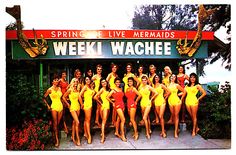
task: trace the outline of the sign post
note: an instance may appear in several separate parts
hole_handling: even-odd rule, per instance
[[[40,92],[40,96],[43,96],[43,64],[40,60],[40,69],[39,82],[39,86],[40,88],[39,87]]]

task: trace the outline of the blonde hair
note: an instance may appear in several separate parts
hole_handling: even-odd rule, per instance
[[[169,66],[165,66],[164,68],[165,69],[163,70],[168,69],[168,72],[171,76],[172,72]]]
[[[152,64],[149,66],[149,71],[152,67],[153,68],[156,70],[156,67]]]

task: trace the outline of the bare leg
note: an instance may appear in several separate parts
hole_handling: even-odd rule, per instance
[[[101,138],[101,143],[104,143],[105,139],[105,127],[108,115],[108,111],[110,111],[108,109],[104,109],[102,112],[102,124],[101,131],[102,135]]]
[[[174,113],[173,115],[174,111],[173,106],[169,105],[169,107],[171,114],[170,118],[167,123],[170,124],[172,124],[174,119]]]
[[[72,111],[71,114],[73,118],[74,125],[76,137],[77,138],[77,142],[74,141],[75,144],[79,146],[80,144],[79,129],[79,124],[78,113],[80,112]]]
[[[199,129],[197,126],[197,117],[198,105],[196,106],[190,106],[192,112],[193,124],[192,136],[195,136],[196,135],[196,131],[200,130]]]
[[[116,123],[117,118],[115,117],[117,117],[117,113],[115,107],[113,107],[112,114],[112,123],[115,127]]]
[[[186,108],[184,103],[183,101],[181,108],[182,112],[181,117],[181,122],[184,123],[185,121]]]
[[[63,119],[62,117],[63,121],[63,124],[65,133],[68,134],[68,130],[65,118],[65,109],[63,109],[63,117],[62,115]]]
[[[95,123],[99,128],[101,126],[100,121],[99,123],[100,113],[101,106],[98,102],[97,105],[96,114]]]
[[[55,147],[59,147],[59,143],[58,132],[58,112],[54,110],[52,110],[51,115],[52,113],[53,123],[53,130],[55,137],[56,142],[55,143]]]
[[[155,119],[151,122],[154,123],[158,124],[159,122],[158,114],[157,113],[155,109],[155,105],[152,106],[155,116]]]
[[[137,140],[138,138],[137,124],[135,120],[136,108],[131,108],[130,111],[130,120],[133,126],[134,130],[134,139]]]
[[[159,115],[161,127],[162,132],[161,130],[161,136],[165,138],[166,138],[166,135],[164,125],[165,125],[164,121],[164,117],[162,116],[164,116],[165,108],[166,105],[164,104],[160,106],[157,112]]]
[[[118,110],[117,108],[117,112],[119,119],[120,117],[120,123],[121,137],[122,141],[125,141],[126,143],[127,139],[125,137],[124,129],[125,119],[124,115],[123,110],[119,108]]]
[[[178,132],[179,118],[179,113],[181,108],[181,104],[173,106],[174,110],[174,120],[175,128],[174,137],[177,138],[178,138]]]
[[[117,119],[115,125],[115,136],[116,136],[120,138],[119,130],[120,122],[120,117],[117,117]]]
[[[91,108],[87,110],[83,110],[85,111],[85,126],[87,134],[88,138],[87,136],[88,140],[88,144],[91,144],[92,140],[90,131],[90,127],[91,115],[92,108]]]
[[[169,124],[173,124],[174,120],[173,107],[170,105],[169,104],[169,108],[171,112],[171,115],[167,123]]]
[[[75,138],[75,121],[73,119],[72,126],[72,134],[71,138],[73,142],[75,141],[74,136]]]
[[[150,138],[150,125],[148,121],[148,117],[151,107],[149,106],[145,107],[147,108],[143,108],[144,113],[143,118],[143,119],[145,123],[146,132],[146,136],[149,140]]]

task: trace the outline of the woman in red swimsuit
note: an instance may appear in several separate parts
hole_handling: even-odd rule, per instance
[[[120,87],[121,81],[122,80],[118,77],[116,77],[114,81],[114,82],[116,86],[114,89],[113,88],[109,94],[108,93],[107,99],[109,102],[113,104],[113,106],[116,110],[118,115],[116,123],[116,128],[115,135],[120,138],[121,138],[122,141],[127,142],[127,139],[125,138],[124,127],[125,121],[124,110],[125,108],[123,100],[124,94],[124,93]],[[119,132],[119,127],[120,125],[121,134],[120,136]],[[114,101],[110,98],[113,97]]]
[[[185,88],[185,80],[189,81],[189,76],[185,74],[185,70],[183,65],[180,65],[178,70],[179,72],[177,76],[177,81],[179,85],[183,88]],[[181,110],[182,111],[181,116],[181,122],[184,123],[185,121],[186,108],[184,103],[182,103]]]
[[[138,99],[136,98],[138,95],[140,99],[141,95],[134,86],[134,79],[133,77],[129,77],[128,80],[128,86],[129,86],[126,90],[126,91],[125,95],[127,99],[127,103],[128,111],[130,118],[130,122],[132,123],[134,130],[134,134],[133,136],[136,141],[138,138],[137,124],[135,120],[135,117],[137,105],[137,100],[136,102],[135,98]]]
[[[61,78],[59,80],[59,87],[61,88],[62,96],[64,95],[67,90],[68,85],[69,85],[66,79],[67,73],[66,75],[66,71],[62,71],[61,74]],[[65,115],[66,103],[63,102],[63,114],[62,119],[65,133],[68,134],[68,130],[65,118]]]

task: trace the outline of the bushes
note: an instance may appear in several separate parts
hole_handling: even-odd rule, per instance
[[[7,127],[9,127],[13,125],[22,125],[23,122],[27,120],[31,120],[36,118],[40,118],[48,120],[48,114],[46,106],[42,103],[42,100],[38,93],[37,88],[34,84],[32,75],[14,72],[9,72],[11,73],[7,73],[6,90],[6,117]]]
[[[206,96],[204,100],[204,101],[201,102],[198,113],[198,123],[201,130],[200,131],[201,136],[202,136],[207,139],[210,138],[231,138],[231,87],[228,81],[227,83],[226,81],[225,85],[221,86],[220,90],[219,90],[215,87],[209,87],[210,91],[212,92],[211,94]]]
[[[34,76],[32,76],[30,72],[28,73],[20,73],[16,71],[14,72],[8,72],[6,80],[6,116],[6,146],[8,150],[44,150],[45,145],[49,144],[52,138],[51,131],[51,123],[48,121],[51,120],[50,113],[47,111],[47,107],[43,103],[36,86],[34,84]]]
[[[27,122],[24,122],[23,125],[19,128],[15,127],[7,128],[6,131],[6,136],[7,150],[44,150],[45,146],[46,145],[51,141],[52,137],[50,130],[51,126],[51,122],[47,121],[43,121],[42,119],[38,120],[35,120]]]

